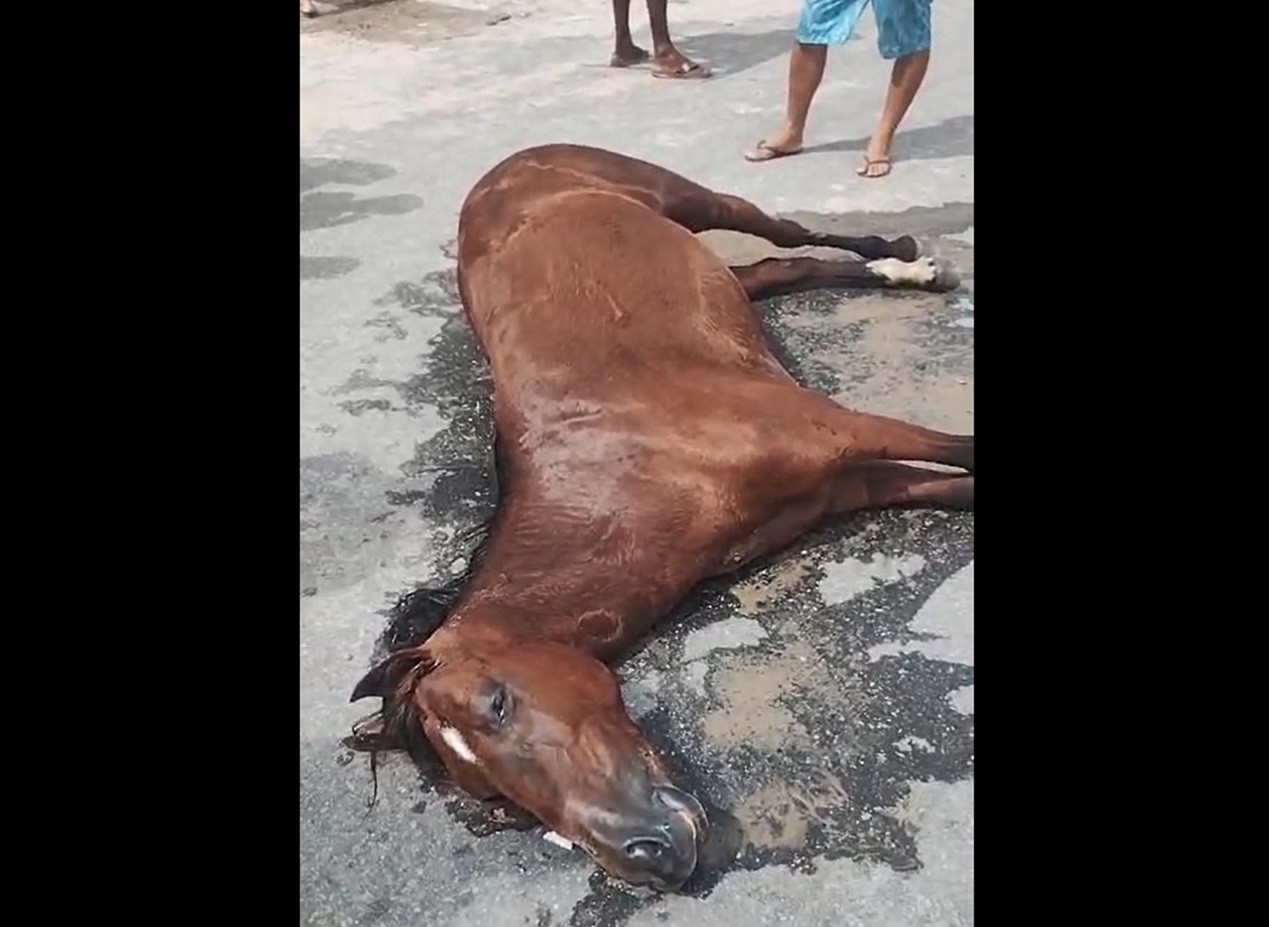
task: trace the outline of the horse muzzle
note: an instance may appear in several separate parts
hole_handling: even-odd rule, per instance
[[[699,849],[707,838],[708,822],[703,808],[693,796],[670,785],[659,785],[652,788],[646,801],[637,814],[625,813],[620,824],[609,836],[607,858],[602,863],[620,877],[634,884],[647,884],[664,891],[672,891],[682,886],[696,869]]]

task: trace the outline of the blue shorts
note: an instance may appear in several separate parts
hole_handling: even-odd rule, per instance
[[[796,35],[798,43],[813,45],[843,45],[849,40],[865,8],[871,1],[878,30],[878,49],[882,58],[889,60],[928,50],[931,44],[931,0],[805,0]]]

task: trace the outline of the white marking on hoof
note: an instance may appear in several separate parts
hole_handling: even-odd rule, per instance
[[[884,277],[888,282],[898,285],[927,286],[935,282],[938,272],[937,264],[932,258],[924,257],[911,262],[904,262],[895,258],[886,258],[867,262],[866,267],[869,271]]]
[[[445,743],[461,758],[474,765],[480,765],[476,755],[460,732],[455,728],[443,725],[440,730],[440,734]]]
[[[553,831],[547,831],[542,835],[544,840],[566,850],[573,850],[574,844],[566,838]]]

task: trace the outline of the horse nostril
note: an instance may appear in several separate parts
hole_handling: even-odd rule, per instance
[[[653,837],[642,837],[628,841],[623,848],[625,855],[632,860],[638,862],[658,862],[674,853],[673,848],[668,841]]]
[[[699,801],[693,796],[676,788],[669,786],[662,786],[655,789],[653,793],[656,799],[664,806],[671,810],[687,816],[690,820],[698,838],[705,836],[701,833],[708,825],[706,814]]]

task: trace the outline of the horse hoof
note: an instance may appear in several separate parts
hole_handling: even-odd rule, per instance
[[[894,257],[906,262],[913,262],[921,255],[921,249],[919,244],[913,237],[904,235],[893,242],[894,252]]]
[[[952,291],[959,287],[961,282],[961,277],[955,266],[948,260],[941,258],[931,260],[934,266],[934,278],[932,288],[941,292]]]

